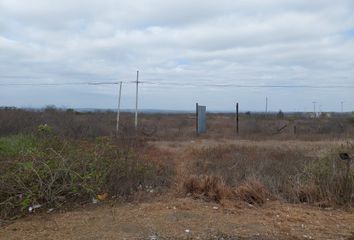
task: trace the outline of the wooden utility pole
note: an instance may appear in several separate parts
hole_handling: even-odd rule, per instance
[[[122,87],[122,82],[120,82],[119,87],[118,103],[117,115],[116,126],[116,136],[118,136],[119,128],[120,112],[121,95]]]
[[[196,132],[197,136],[199,136],[198,129],[198,119],[199,121],[198,116],[198,103],[196,103]]]
[[[136,98],[135,113],[135,130],[137,130],[138,124],[138,91],[139,75],[139,71],[137,71],[136,86]]]
[[[313,104],[313,108],[314,116],[316,119],[316,103],[318,102],[314,101],[312,102]]]
[[[236,132],[238,136],[239,133],[239,104],[237,101],[236,106]]]

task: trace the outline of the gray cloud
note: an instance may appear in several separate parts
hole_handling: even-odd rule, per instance
[[[323,0],[308,1],[304,0],[269,0],[259,1],[253,0],[185,1],[142,0],[138,2],[105,0],[91,1],[0,0],[0,83],[19,82],[50,82],[55,83],[81,81],[134,80],[137,68],[141,71],[142,80],[167,83],[176,82],[183,84],[209,84],[292,85],[300,84],[317,85],[354,85],[354,2],[350,0],[331,1]],[[243,100],[246,109],[260,109],[266,95],[276,99],[274,109],[295,110],[310,109],[312,100],[320,101],[329,110],[338,110],[339,101],[346,101],[347,110],[353,110],[354,100],[353,89],[299,89],[249,89],[167,86],[142,84],[142,108],[192,109],[195,101],[202,101],[209,106],[219,110],[231,109],[235,99]],[[17,97],[20,90],[16,87],[2,86],[0,90],[2,105],[26,105],[41,106],[46,104],[69,105],[75,107],[115,107],[116,90],[112,87],[98,87],[86,86],[57,89],[49,87],[21,89],[21,97]],[[133,86],[125,86],[125,100],[127,109],[133,105]],[[60,96],[60,91],[65,97],[65,102]]]

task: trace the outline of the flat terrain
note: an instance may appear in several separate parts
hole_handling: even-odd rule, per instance
[[[182,199],[173,199],[169,201],[135,204],[126,204],[119,206],[110,206],[106,204],[102,206],[89,207],[76,211],[63,213],[43,214],[27,217],[16,221],[0,230],[0,239],[80,239],[84,240],[93,239],[354,239],[354,210],[349,211],[321,209],[304,205],[295,205],[276,202],[270,202],[261,207],[250,206],[244,203],[225,202],[221,204],[209,203],[188,198]]]
[[[121,204],[108,202],[86,205],[74,211],[45,213],[34,214],[15,221],[0,228],[0,239],[157,239],[354,239],[354,209],[346,209],[320,208],[306,204],[292,204],[270,200],[261,206],[253,205],[240,201],[223,200],[219,203],[208,202],[190,197],[182,197],[171,189],[168,193],[151,197],[145,201]],[[191,141],[177,142],[151,142],[162,150],[170,152],[176,167],[176,183],[187,173],[186,167],[190,157],[187,153],[191,147],[196,148],[228,144],[232,144],[240,146],[257,146],[265,148],[295,148],[315,155],[320,154],[324,149],[346,143],[338,141],[323,141],[313,142],[291,141],[279,141],[273,140],[261,142],[224,140],[216,141],[204,139]]]

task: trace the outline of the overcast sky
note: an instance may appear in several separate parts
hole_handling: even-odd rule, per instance
[[[315,100],[322,111],[340,111],[341,101],[344,101],[344,111],[354,111],[354,88],[349,87],[354,85],[354,0],[220,0],[216,1],[202,0],[141,0],[137,1],[103,0],[0,0],[0,84],[15,83],[57,83],[135,81],[136,70],[140,70],[140,80],[144,82],[139,87],[140,108],[152,109],[192,110],[197,102],[212,110],[233,110],[235,101],[239,101],[241,110],[264,111],[266,95],[269,99],[269,110],[311,111]],[[30,86],[10,86],[0,85],[0,106],[39,107],[51,104],[61,107],[115,108],[117,104],[118,85]],[[122,108],[134,108],[135,93],[134,84],[123,84]],[[244,88],[224,84],[255,86],[273,85],[348,86],[343,88]]]

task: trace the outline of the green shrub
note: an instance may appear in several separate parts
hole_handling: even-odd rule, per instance
[[[337,204],[347,204],[351,202],[351,196],[353,191],[354,183],[354,175],[347,163],[339,158],[339,153],[346,152],[353,156],[353,145],[349,144],[347,146],[343,146],[337,149],[332,150],[328,152],[321,157],[317,160],[306,166],[304,173],[304,177],[302,180],[302,184],[305,185],[310,182],[314,187],[312,190],[312,195],[318,195],[311,197],[314,199],[323,200]]]
[[[30,135],[15,135],[17,136],[4,137],[0,138],[0,156],[25,156],[32,153],[35,149],[36,144],[35,141],[36,141],[34,136]]]
[[[38,132],[44,134],[49,134],[53,133],[53,128],[46,124],[40,124],[38,127]]]
[[[13,136],[0,139],[0,217],[6,218],[15,215],[27,213],[29,207],[39,204],[43,207],[57,207],[67,203],[89,201],[98,194],[107,193],[111,196],[127,197],[138,189],[147,185],[154,187],[166,186],[170,183],[173,172],[167,163],[158,163],[143,152],[137,152],[134,147],[122,147],[116,142],[108,138],[100,138],[95,141],[75,141],[60,138],[52,134],[39,134],[35,136]]]

